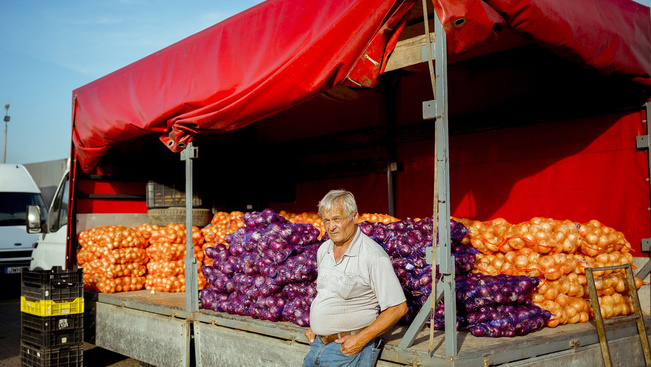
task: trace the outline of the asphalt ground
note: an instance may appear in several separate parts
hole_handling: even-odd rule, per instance
[[[20,299],[21,294],[20,285],[20,274],[0,274],[0,367],[14,367],[21,366],[21,322]],[[135,367],[141,365],[138,361],[116,353],[100,348],[88,343],[84,343],[84,349],[82,357],[84,366],[97,367]]]

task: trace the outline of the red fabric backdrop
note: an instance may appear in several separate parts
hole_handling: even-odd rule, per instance
[[[635,137],[646,134],[643,112],[608,115],[477,132],[453,136],[450,140],[450,165],[451,211],[453,216],[485,220],[501,217],[512,223],[518,223],[539,216],[583,222],[595,219],[624,233],[639,257],[640,240],[651,236],[651,218],[649,211],[648,152],[636,150]],[[404,172],[398,176],[397,217],[431,215],[433,202],[433,141],[427,141],[400,147],[400,161],[404,163]]]

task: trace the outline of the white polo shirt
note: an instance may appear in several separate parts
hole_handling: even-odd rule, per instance
[[[310,313],[310,326],[316,335],[329,335],[341,332],[361,329],[369,325],[376,319],[380,312],[388,308],[405,302],[406,298],[393,268],[389,257],[381,246],[364,234],[358,227],[354,238],[339,263],[335,262],[333,247],[334,243],[330,239],[321,245],[317,254],[318,271],[317,286],[317,295],[311,306]]]

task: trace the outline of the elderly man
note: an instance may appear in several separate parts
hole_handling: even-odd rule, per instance
[[[304,333],[311,344],[310,350],[304,360],[303,366],[371,366],[375,364],[380,350],[375,348],[376,338],[388,330],[407,312],[406,299],[388,256],[381,246],[362,233],[358,226],[359,215],[353,194],[343,190],[332,190],[319,203],[319,213],[329,238],[318,250],[317,258],[318,264],[317,295],[311,306],[310,317],[310,327]]]

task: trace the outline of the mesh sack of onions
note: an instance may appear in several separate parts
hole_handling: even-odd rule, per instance
[[[120,226],[102,226],[83,231],[78,235],[78,242],[81,247],[90,251],[101,250],[105,249],[110,250],[121,248],[131,248],[135,247],[144,248],[147,246],[147,241],[137,229]]]
[[[225,235],[231,233],[244,226],[244,224],[240,218],[244,213],[237,211],[229,213],[225,212],[218,212],[214,214],[210,224],[202,228],[201,232],[206,242],[211,243],[213,247],[216,244],[225,244]]]
[[[282,295],[288,300],[287,305],[283,310],[282,316],[282,320],[291,322],[304,327],[309,325],[309,312],[310,306],[316,295],[316,282],[305,282],[301,283],[290,283],[283,288]]]
[[[148,245],[149,244],[149,240],[152,236],[155,231],[157,233],[160,229],[160,227],[155,225],[147,224],[149,223],[145,223],[140,225],[136,228],[140,233],[147,241]]]
[[[506,337],[521,336],[540,329],[545,326],[552,316],[551,312],[533,303],[531,299],[531,295],[538,285],[539,279],[534,277],[501,275],[494,276],[476,273],[457,276],[455,286],[457,298],[457,330],[468,330],[473,336],[500,337]],[[444,302],[440,302],[435,306],[434,317],[431,321],[433,329],[444,329],[445,324],[444,311]]]
[[[205,254],[212,262],[212,266],[203,265],[202,270],[209,287],[200,292],[201,303],[203,308],[272,321],[286,320],[301,325],[307,325],[309,321],[309,306],[313,298],[306,297],[298,297],[302,302],[293,300],[288,309],[288,300],[283,294],[284,288],[294,289],[297,284],[311,284],[316,278],[316,253],[320,244],[318,228],[306,223],[294,223],[270,209],[266,209],[261,212],[247,212],[242,217],[244,226],[236,231],[225,236],[226,244],[221,244],[205,249]]]
[[[319,214],[315,212],[291,213],[284,211],[280,211],[279,214],[294,224],[309,224],[315,227],[319,231],[320,235],[325,234],[325,230]]]
[[[407,323],[411,321],[424,304],[432,289],[432,266],[426,263],[426,248],[432,246],[434,223],[432,216],[418,220],[409,218],[401,221],[379,222],[366,222],[360,223],[360,227],[363,232],[382,246],[392,260],[393,267],[405,293],[407,299],[408,311],[401,321]],[[471,246],[461,244],[462,239],[470,232],[460,223],[451,219],[450,223],[451,231],[452,252],[455,260],[455,270],[457,274],[464,274],[473,271],[477,250]]]
[[[159,292],[185,292],[185,266],[184,260],[186,256],[186,227],[182,224],[170,224],[164,227],[152,227],[149,242],[150,244],[146,250],[151,262],[147,263],[147,270],[145,286],[146,289]],[[192,227],[192,238],[194,253],[194,257],[201,263],[204,257],[204,250],[202,247],[204,243],[204,239],[200,229],[197,227]],[[202,289],[205,285],[205,278],[199,268],[198,289]]]
[[[466,328],[473,336],[504,337],[508,337],[521,336],[543,328],[551,317],[552,313],[534,304],[530,300],[521,304],[502,304],[495,306],[486,306],[481,308],[475,312],[469,313],[465,317],[467,324]]]
[[[186,254],[186,234],[185,225],[181,224],[171,224],[164,227],[159,227],[152,231],[147,250],[147,254],[152,260],[161,261],[176,261],[185,258]],[[192,231],[192,238],[195,256],[198,260],[202,260],[204,252],[202,248],[204,239],[199,228],[193,226]]]
[[[294,298],[288,300],[283,310],[282,315],[282,320],[291,322],[303,327],[309,326],[309,320],[310,304],[306,299],[302,298]]]
[[[539,283],[539,279],[534,277],[520,276],[498,275],[494,276],[478,273],[456,276],[456,288],[457,306],[468,312],[474,312],[486,306],[502,305],[518,303],[521,304],[531,299],[531,294],[535,290]]]
[[[172,275],[159,273],[157,274],[147,274],[145,284],[145,288],[152,291],[172,293],[177,292],[185,292],[185,271],[181,274]],[[206,284],[205,278],[199,269],[198,274],[198,289],[203,289]]]
[[[458,219],[470,229],[471,234],[463,240],[470,243],[480,251],[477,260],[476,271],[488,274],[505,274],[534,276],[541,279],[541,285],[532,295],[533,302],[554,314],[547,323],[549,327],[580,322],[586,322],[592,317],[590,309],[585,307],[585,302],[588,297],[585,269],[628,264],[634,263],[630,244],[622,233],[595,220],[585,223],[536,217],[528,221],[513,225],[501,218],[483,222],[464,219]],[[595,280],[604,319],[632,313],[631,303],[623,277],[623,270],[594,271]],[[636,288],[640,287],[642,283],[641,279],[635,278]]]
[[[96,258],[84,264],[84,273],[102,275],[108,278],[116,278],[128,276],[133,277],[141,277],[145,275],[147,271],[147,266],[140,262],[134,262],[119,264],[115,264],[108,261],[106,259]]]
[[[261,296],[252,303],[247,310],[248,315],[254,318],[271,321],[281,321],[283,318],[283,310],[285,309],[287,298],[277,293],[267,296]],[[292,320],[285,320],[290,321],[295,322]]]
[[[86,290],[104,293],[110,293],[132,291],[140,290],[144,288],[146,277],[130,276],[111,278],[95,274],[89,274],[88,276],[84,273],[84,287]]]
[[[78,236],[80,248],[77,254],[77,260],[80,267],[84,268],[84,285],[87,290],[109,293],[138,290],[143,288],[145,280],[144,276],[145,264],[149,261],[146,253],[147,239],[135,228],[129,228],[122,226],[102,226],[83,231]]]

